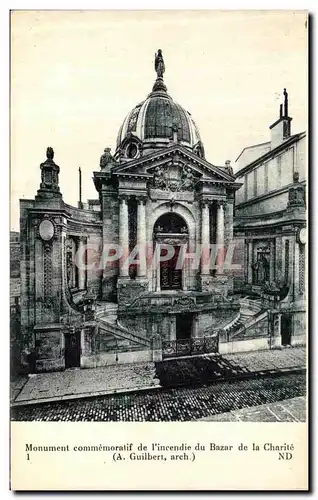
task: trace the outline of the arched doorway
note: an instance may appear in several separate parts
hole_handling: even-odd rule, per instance
[[[160,257],[160,261],[157,267],[157,290],[163,291],[174,290],[182,290],[184,287],[184,282],[183,267],[179,265],[179,256],[181,251],[188,246],[188,227],[184,219],[178,214],[172,212],[164,214],[158,218],[154,226],[153,238],[155,250]],[[169,257],[172,251],[173,255]]]

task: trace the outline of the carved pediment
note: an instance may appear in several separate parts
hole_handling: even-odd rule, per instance
[[[177,162],[179,163],[168,162],[167,164],[149,169],[148,172],[152,174],[152,178],[149,182],[149,187],[160,190],[173,192],[182,191],[192,191],[202,176],[185,163]]]
[[[182,146],[178,145],[174,145],[161,151],[137,159],[115,167],[111,172],[117,176],[146,176],[149,180],[149,186],[156,189],[175,191],[183,190],[184,191],[191,191],[200,180],[214,182],[230,184],[235,183],[235,178],[226,171],[209,163],[204,159],[197,156]]]

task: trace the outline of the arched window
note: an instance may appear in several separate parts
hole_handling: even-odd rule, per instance
[[[167,213],[158,218],[155,224],[154,229],[154,233],[167,233],[184,234],[188,234],[188,228],[186,223],[184,219],[180,215],[173,213]]]

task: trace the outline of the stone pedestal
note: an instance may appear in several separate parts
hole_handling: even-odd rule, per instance
[[[281,314],[277,312],[273,311],[269,311],[269,327],[271,339],[270,340],[270,347],[273,348],[277,348],[281,347]]]
[[[292,346],[303,345],[307,343],[307,328],[306,311],[304,305],[303,308],[298,308],[292,312],[292,327],[291,344]]]
[[[35,367],[37,372],[55,371],[65,369],[64,344],[64,324],[42,324],[34,326],[35,346],[35,352],[36,358]]]
[[[117,293],[118,307],[123,308],[129,306],[134,300],[138,298],[138,296],[148,291],[148,281],[145,277],[144,279],[140,278],[132,280],[128,277],[124,278],[119,276],[117,284]]]
[[[213,293],[222,295],[227,296],[230,287],[232,289],[232,280],[228,280],[230,278],[224,275],[208,276],[203,276],[201,275],[200,279],[201,287],[201,291],[208,291]]]
[[[152,336],[152,350],[153,358],[152,358],[154,362],[158,362],[162,361],[162,343],[161,336],[158,334],[156,334]]]
[[[171,315],[170,318],[170,340],[172,341],[176,340],[176,317],[175,315]]]

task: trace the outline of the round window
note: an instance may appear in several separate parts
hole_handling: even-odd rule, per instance
[[[129,158],[135,158],[137,156],[138,152],[138,148],[136,144],[134,143],[132,143],[128,145],[126,149],[126,156]]]

